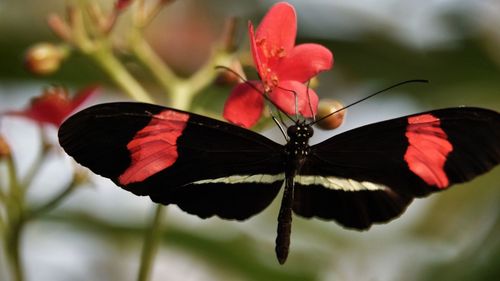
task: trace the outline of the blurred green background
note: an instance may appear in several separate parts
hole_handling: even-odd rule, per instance
[[[343,229],[335,223],[294,217],[291,251],[287,264],[280,266],[274,257],[274,241],[279,200],[261,214],[241,223],[214,218],[203,220],[180,211],[176,206],[168,207],[161,247],[157,257],[152,280],[493,280],[500,280],[500,168],[485,175],[424,200],[416,200],[400,218],[386,225],[378,225],[366,232],[357,232]],[[320,75],[318,94],[322,97],[336,98],[347,104],[393,83],[416,78],[430,79],[428,85],[408,85],[365,102],[349,110],[346,123],[342,129],[414,112],[452,106],[468,105],[500,110],[500,2],[449,0],[445,1],[339,0],[288,1],[298,9],[299,42],[317,42],[325,45],[334,53],[335,63],[333,70]],[[135,280],[143,232],[147,226],[153,205],[148,198],[139,198],[112,185],[109,181],[96,177],[91,187],[79,190],[62,206],[28,227],[22,248],[28,280]],[[45,18],[49,12],[63,12],[66,1],[56,0],[33,1],[25,0],[1,0],[0,5],[0,109],[21,108],[46,85],[56,83],[75,88],[97,82],[105,85],[101,98],[105,100],[121,98],[101,70],[86,58],[77,54],[66,61],[58,73],[45,77],[34,77],[23,69],[23,54],[29,46],[40,41],[58,41],[46,25]],[[210,46],[220,35],[224,21],[229,16],[240,16],[238,43],[242,58],[248,58],[246,20],[257,23],[273,1],[178,0],[163,11],[147,31],[151,44],[177,73],[188,75],[202,64],[210,52]],[[39,178],[30,195],[34,202],[57,189],[64,173],[69,174],[69,160],[61,156]],[[209,103],[219,110],[230,89],[214,85],[199,96],[199,108]],[[3,131],[24,139],[36,138],[28,124],[13,128],[16,121],[3,122]],[[29,157],[29,149],[14,148],[20,163]],[[135,72],[146,85],[150,79],[147,73]],[[0,279],[5,280],[5,269],[0,258]],[[320,132],[317,140],[332,135],[336,132]],[[271,137],[280,140],[273,130],[265,132]]]

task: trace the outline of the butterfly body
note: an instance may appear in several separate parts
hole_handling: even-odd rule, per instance
[[[287,129],[287,133],[288,139],[287,143],[284,147],[284,163],[285,181],[284,190],[278,217],[278,221],[276,243],[275,249],[278,260],[282,265],[285,262],[288,255],[292,221],[292,213],[294,197],[295,176],[300,173],[302,167],[305,163],[310,152],[309,141],[313,134],[313,130],[311,126],[299,121]]]
[[[308,145],[313,132],[312,126],[303,121],[298,121],[287,129],[287,144],[282,146],[257,133],[223,122],[195,114],[155,105],[139,103],[108,103],[94,106],[77,113],[62,124],[59,133],[60,145],[81,164],[137,195],[148,195],[155,202],[167,205],[174,204],[186,212],[205,218],[215,215],[225,219],[244,220],[267,208],[283,186],[283,193],[278,219],[276,251],[280,264],[286,260],[290,239],[292,214],[334,220],[345,227],[361,230],[369,228],[372,224],[387,222],[401,215],[413,199],[444,190],[453,184],[467,181],[495,167],[500,161],[500,113],[482,108],[450,108],[415,114],[364,126],[340,134],[315,145]]]

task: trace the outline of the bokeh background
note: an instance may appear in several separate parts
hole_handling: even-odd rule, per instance
[[[279,200],[262,213],[244,222],[225,221],[215,218],[203,220],[180,211],[176,206],[168,207],[160,249],[157,256],[152,280],[489,280],[500,280],[500,168],[470,182],[422,200],[416,200],[400,218],[386,225],[377,225],[365,232],[347,231],[335,223],[294,217],[291,252],[286,265],[280,266],[274,257],[274,241]],[[485,107],[500,111],[500,1],[441,0],[405,1],[383,0],[289,0],[298,10],[299,42],[319,42],[334,52],[335,64],[332,71],[321,74],[317,91],[322,98],[336,98],[348,104],[393,83],[416,78],[430,79],[430,84],[406,85],[349,109],[346,122],[338,131],[321,131],[314,136],[317,141],[362,124],[436,108],[465,105]],[[88,186],[78,190],[58,208],[28,226],[23,239],[22,250],[28,280],[135,280],[143,234],[148,225],[153,206],[149,198],[139,198],[114,186],[107,180],[96,176]],[[1,0],[0,8],[0,110],[21,108],[46,85],[58,83],[75,89],[97,81],[104,86],[100,98],[104,100],[123,99],[99,68],[83,56],[73,55],[56,74],[42,78],[32,76],[22,67],[25,49],[39,41],[58,41],[45,24],[45,18],[49,12],[64,12],[65,0]],[[163,11],[147,31],[150,42],[176,72],[187,75],[197,69],[209,54],[211,45],[220,35],[224,21],[229,16],[241,17],[237,40],[242,59],[248,59],[247,19],[257,23],[274,1],[178,0]],[[11,143],[21,174],[26,172],[39,145],[35,126],[26,120],[7,118],[2,121],[1,131]],[[63,182],[70,181],[71,161],[62,154],[52,156],[30,190],[29,199],[34,203],[57,192]],[[220,109],[231,88],[212,86],[199,96],[200,108],[208,103]],[[0,280],[6,280],[5,260],[0,257]],[[280,135],[271,129],[264,132],[280,142]],[[148,73],[137,73],[147,83]]]

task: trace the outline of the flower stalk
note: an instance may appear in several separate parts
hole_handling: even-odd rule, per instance
[[[65,187],[54,197],[40,206],[33,209],[30,209],[26,211],[25,219],[26,221],[34,219],[52,210],[62,203],[77,187],[82,183],[77,180],[77,175],[74,175],[72,181]]]
[[[150,96],[131,74],[126,70],[122,63],[118,60],[110,49],[106,47],[100,47],[93,51],[89,55],[111,78],[128,96],[135,100],[143,102],[153,103],[153,100]]]
[[[42,149],[25,177],[21,179],[18,176],[16,166],[8,145],[3,138],[0,138],[0,160],[5,161],[8,187],[5,193],[3,188],[0,193],[0,201],[4,210],[5,217],[0,216],[0,235],[3,241],[7,263],[12,280],[19,281],[23,281],[25,277],[23,269],[21,252],[23,231],[29,221],[51,210],[60,204],[83,181],[74,181],[60,193],[37,209],[30,210],[26,201],[26,193],[35,176],[42,167],[48,154],[52,151],[51,146],[47,143],[43,128],[41,128],[42,144]]]
[[[145,232],[144,242],[141,254],[140,262],[140,266],[137,279],[139,281],[145,281],[150,280],[152,270],[154,261],[158,248],[162,231],[162,222],[164,218],[166,208],[162,205],[157,205],[154,210],[154,212],[150,226],[146,233]]]
[[[235,30],[234,27],[234,19],[228,21],[226,31],[221,41],[225,43],[220,47],[216,47],[208,59],[206,63],[191,76],[187,78],[182,78],[176,75],[163,61],[144,38],[141,26],[137,25],[133,28],[129,39],[130,47],[133,53],[143,65],[147,68],[163,89],[171,103],[172,107],[184,110],[189,109],[196,94],[213,82],[217,75],[216,66],[229,66],[234,59],[234,46],[227,42],[233,42]]]
[[[5,159],[6,163],[8,183],[9,186],[6,200],[4,201],[6,216],[6,224],[4,228],[3,237],[4,246],[6,253],[7,263],[14,281],[23,281],[24,277],[20,251],[21,238],[24,221],[24,190],[19,183],[17,176],[17,170],[12,156],[10,153]]]

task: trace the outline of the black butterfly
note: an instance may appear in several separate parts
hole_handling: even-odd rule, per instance
[[[461,107],[429,111],[360,127],[335,136],[311,147],[308,142],[313,133],[312,127],[304,121],[298,121],[287,129],[288,140],[286,145],[280,145],[255,132],[200,115],[155,105],[140,103],[109,103],[94,106],[73,115],[63,123],[59,131],[60,144],[76,161],[137,195],[148,195],[155,202],[167,205],[176,204],[184,211],[206,218],[216,215],[225,219],[245,220],[266,208],[284,185],[284,192],[279,213],[276,252],[279,262],[284,263],[287,257],[290,240],[292,213],[305,217],[317,217],[335,221],[348,228],[367,229],[374,223],[382,223],[398,217],[413,199],[447,189],[450,185],[467,181],[493,168],[500,160],[500,113],[486,109]]]

